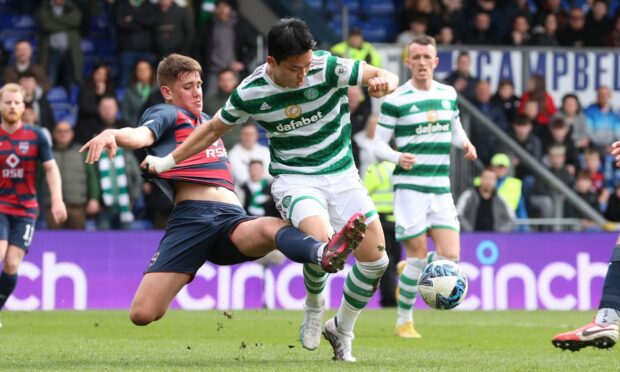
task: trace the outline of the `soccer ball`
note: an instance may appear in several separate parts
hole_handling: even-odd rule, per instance
[[[467,278],[458,264],[448,260],[438,260],[427,265],[422,272],[418,280],[418,290],[427,305],[435,309],[440,309],[444,310],[453,309],[461,303],[467,292],[468,283]]]

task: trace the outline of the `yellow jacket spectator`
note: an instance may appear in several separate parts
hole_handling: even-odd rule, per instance
[[[332,54],[344,58],[349,58],[355,60],[362,60],[374,66],[378,67],[382,66],[381,56],[377,52],[372,44],[365,41],[361,29],[354,27],[350,32],[346,40],[336,44],[330,50]]]

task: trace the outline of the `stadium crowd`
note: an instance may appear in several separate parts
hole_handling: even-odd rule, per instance
[[[173,1],[123,0],[107,1],[12,1],[2,16],[0,52],[1,83],[17,82],[26,90],[25,122],[46,128],[63,178],[63,192],[70,218],[62,225],[55,224],[50,215],[42,212],[38,227],[81,229],[132,229],[163,228],[172,205],[154,185],[142,179],[138,165],[145,153],[121,152],[110,162],[87,166],[76,149],[104,129],[135,126],[144,109],[163,101],[156,82],[154,68],[161,57],[173,52],[194,56],[203,66],[205,112],[213,115],[252,68],[256,54],[256,32],[236,10],[236,0]],[[610,221],[620,221],[620,172],[609,153],[608,145],[620,139],[620,114],[613,104],[612,89],[600,85],[595,102],[581,102],[578,96],[568,91],[558,103],[547,93],[544,76],[533,75],[523,95],[515,95],[513,81],[502,81],[495,93],[487,81],[472,75],[468,52],[461,52],[454,70],[445,80],[515,140]],[[436,36],[439,44],[564,46],[569,47],[620,47],[620,0],[503,0],[407,0],[393,2],[401,29],[386,41],[404,44],[414,36],[425,33]],[[486,129],[473,125],[470,134],[487,174],[507,208],[506,216],[555,218],[552,192]],[[224,137],[238,187],[251,214],[275,214],[269,191],[268,152],[255,124],[249,123]],[[349,94],[355,160],[362,175],[375,162],[370,147],[377,119],[363,90],[351,88]],[[352,29],[347,39],[331,47],[331,53],[381,66],[381,60],[361,28]],[[477,184],[458,204],[462,219],[475,217],[462,225],[477,231],[514,229],[514,220],[495,228],[491,221],[477,221],[472,208],[489,208],[488,190],[481,192]],[[34,31],[10,33],[7,19],[19,14],[35,14]],[[562,217],[582,218],[578,212],[566,204]],[[45,183],[41,181],[40,205],[49,206]]]

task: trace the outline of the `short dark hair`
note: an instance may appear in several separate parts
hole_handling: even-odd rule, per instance
[[[259,165],[264,166],[264,164],[262,160],[257,159],[253,159],[249,162],[248,166],[252,166],[254,164],[261,164]]]
[[[169,86],[173,84],[175,80],[185,73],[197,72],[202,76],[202,69],[199,63],[192,58],[182,55],[173,53],[163,58],[163,59],[159,64],[157,70],[157,79],[160,86]]]
[[[513,122],[514,125],[525,125],[532,124],[531,120],[526,116],[524,115],[518,115]]]
[[[316,42],[308,27],[305,22],[297,18],[284,18],[270,28],[267,38],[268,55],[272,57],[279,63],[288,57],[301,55],[316,47]]]
[[[35,74],[31,71],[30,70],[26,70],[18,74],[18,81],[23,78],[32,78],[36,80],[37,80],[37,78]]]
[[[414,44],[425,45],[431,45],[436,48],[436,41],[434,37],[427,35],[420,35],[415,37],[414,37],[412,41],[411,40],[410,45]]]

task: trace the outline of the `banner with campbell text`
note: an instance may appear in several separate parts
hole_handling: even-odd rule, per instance
[[[597,308],[616,235],[604,233],[576,234],[551,234],[470,234],[462,236],[462,266],[469,279],[469,292],[465,301],[458,309],[465,310],[542,309],[565,310]],[[41,231],[36,233],[32,246],[20,268],[17,289],[8,301],[6,307],[13,310],[96,309],[123,309],[128,308],[145,269],[156,250],[163,232],[55,232]],[[302,265],[287,261],[282,265],[266,268],[254,262],[230,267],[221,267],[207,263],[201,268],[193,282],[184,288],[174,301],[171,307],[194,310],[260,308],[301,309],[305,292],[302,275]],[[350,265],[344,271],[331,276],[326,287],[327,307],[337,307],[341,301],[343,284]],[[378,295],[375,295],[368,307],[378,307]],[[423,307],[423,301],[418,299],[416,306]]]

